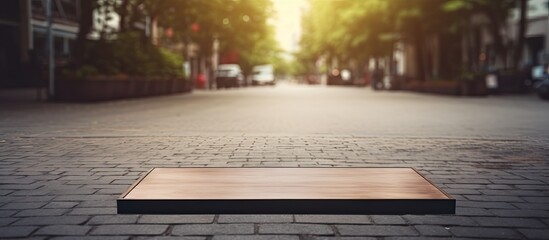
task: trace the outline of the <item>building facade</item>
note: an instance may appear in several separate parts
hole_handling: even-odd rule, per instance
[[[0,88],[23,87],[32,87],[43,86],[45,82],[41,69],[44,68],[46,52],[46,39],[47,25],[45,1],[39,0],[19,0],[1,2],[0,13],[0,57]],[[78,31],[78,21],[80,17],[81,7],[80,0],[52,0],[52,10],[53,22],[52,27],[54,40],[55,58],[57,63],[62,64],[70,58]]]
[[[464,50],[469,52],[464,52],[465,60],[474,64],[473,68],[476,70],[490,70],[507,68],[513,64],[513,50],[518,42],[519,20],[519,8],[512,10],[511,16],[501,31],[503,38],[503,43],[508,51],[504,59],[495,59],[494,52],[494,45],[487,22],[488,20],[481,16],[474,16],[471,20],[474,27],[472,31],[464,43]],[[549,47],[549,0],[529,0],[527,10],[525,40],[521,57],[518,63],[519,67],[543,65],[549,63]]]
[[[425,75],[428,79],[418,79],[418,69],[417,52],[413,44],[405,42],[400,42],[395,49],[395,57],[398,61],[398,67],[397,74],[416,80],[444,79],[455,74],[457,70],[450,70],[460,68],[464,71],[477,72],[483,72],[508,69],[513,66],[513,59],[518,36],[519,22],[519,8],[512,10],[511,15],[506,24],[501,27],[500,32],[503,39],[503,43],[506,53],[504,57],[496,56],[494,42],[490,33],[489,20],[481,14],[474,15],[469,19],[470,27],[467,32],[463,32],[456,36],[429,35],[424,37],[425,41],[423,54]],[[522,69],[549,64],[549,0],[529,0],[527,11],[527,27],[523,51],[517,65]],[[442,54],[453,59],[460,59],[462,66],[449,66],[444,60]],[[449,68],[451,73],[445,73]]]

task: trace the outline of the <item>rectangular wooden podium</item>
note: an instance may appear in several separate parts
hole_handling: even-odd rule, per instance
[[[390,215],[413,214],[455,214],[455,200],[433,184],[412,168],[154,168],[137,181],[117,201],[118,213],[123,214],[383,214]]]

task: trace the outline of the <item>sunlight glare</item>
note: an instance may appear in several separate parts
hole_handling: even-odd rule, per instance
[[[301,33],[301,16],[304,9],[307,3],[305,0],[273,0],[273,3],[276,13],[274,21],[274,25],[276,29],[276,38],[280,45],[282,49],[288,53],[294,52],[298,50],[298,43]]]

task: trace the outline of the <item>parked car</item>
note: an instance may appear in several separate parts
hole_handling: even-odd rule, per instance
[[[257,66],[253,67],[252,72],[252,85],[275,85],[276,81],[274,73],[274,70],[272,65],[259,65],[261,66]]]
[[[535,86],[537,93],[540,98],[545,100],[549,100],[549,75],[546,75],[543,79],[543,80],[537,82]]]
[[[334,68],[333,70],[328,73],[327,81],[327,85],[342,85],[343,80],[339,70]]]
[[[352,85],[354,84],[352,74],[350,70],[348,69],[344,69],[340,70],[335,68],[328,74],[327,85]]]
[[[238,87],[244,84],[244,79],[240,66],[237,64],[221,64],[220,66],[219,64],[216,74],[216,83],[217,89],[225,88]]]

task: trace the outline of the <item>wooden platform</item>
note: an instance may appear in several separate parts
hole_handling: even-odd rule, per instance
[[[117,200],[118,213],[125,214],[455,214],[455,200],[435,186],[412,168],[154,168],[140,179],[125,193]]]

